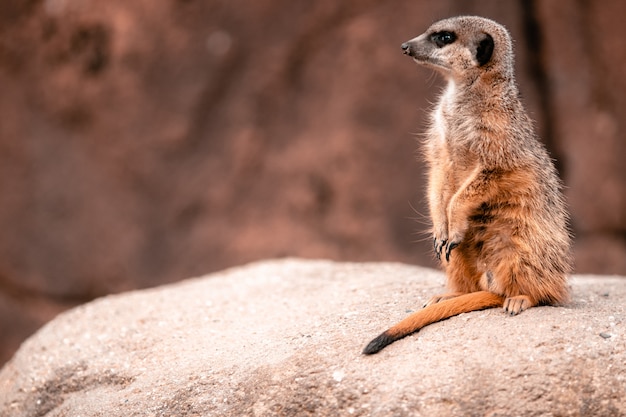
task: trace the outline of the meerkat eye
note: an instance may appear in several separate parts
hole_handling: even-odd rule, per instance
[[[430,37],[432,42],[434,42],[438,48],[442,48],[442,47],[452,43],[456,40],[456,35],[452,32],[444,31],[433,33]]]

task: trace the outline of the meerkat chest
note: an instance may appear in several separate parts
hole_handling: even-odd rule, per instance
[[[466,129],[465,115],[459,113],[459,107],[463,105],[459,101],[459,96],[456,85],[450,80],[438,103],[432,114],[432,123],[430,133],[430,147],[434,150],[437,155],[442,156],[451,164],[457,165],[456,169],[460,168],[468,162],[472,153],[469,147],[471,136],[467,134]]]
[[[450,120],[454,116],[453,111],[455,103],[456,89],[454,82],[450,81],[441,96],[438,104],[433,113],[433,132],[434,140],[440,145],[445,145],[448,141],[448,137],[450,134],[451,125]]]

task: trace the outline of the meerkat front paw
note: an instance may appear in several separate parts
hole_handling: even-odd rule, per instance
[[[446,243],[445,248],[445,257],[447,262],[449,262],[450,258],[450,254],[452,250],[459,246],[460,242],[461,241],[450,241]]]
[[[433,244],[435,253],[437,260],[441,260],[441,255],[444,247],[446,247],[447,243],[447,239],[440,239],[434,236],[433,240]]]
[[[450,262],[449,261],[451,252],[460,245],[464,238],[468,225],[467,221],[450,221],[450,225],[448,231],[448,238],[444,248],[446,261]]]
[[[457,231],[449,233],[449,238],[445,244],[444,250],[446,261],[449,263],[451,251],[458,247],[462,241],[464,236],[464,233]]]
[[[448,242],[447,223],[448,222],[444,222],[447,224],[435,228],[433,232],[433,245],[435,253],[437,260],[441,260],[441,256]]]

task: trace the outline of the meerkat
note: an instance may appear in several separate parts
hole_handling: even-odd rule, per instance
[[[419,310],[373,339],[364,350],[365,354],[377,353],[386,346],[430,324],[464,312],[496,307],[513,316],[536,305],[561,305],[569,300],[567,277],[571,270],[571,238],[568,226],[569,218],[561,190],[562,186],[550,157],[535,133],[533,124],[521,103],[514,75],[514,55],[511,37],[503,26],[489,19],[470,16],[460,16],[436,22],[423,34],[403,44],[402,51],[419,64],[437,71],[447,80],[447,85],[433,111],[423,146],[428,169],[428,197],[435,254],[446,274],[450,292],[433,297]]]

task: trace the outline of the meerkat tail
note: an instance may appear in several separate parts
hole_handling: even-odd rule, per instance
[[[490,308],[503,306],[504,301],[504,297],[487,291],[479,291],[461,295],[457,297],[426,306],[426,307],[414,313],[381,334],[370,342],[363,351],[364,354],[374,354],[378,352],[388,345],[415,332],[428,325],[451,317],[463,313]]]

